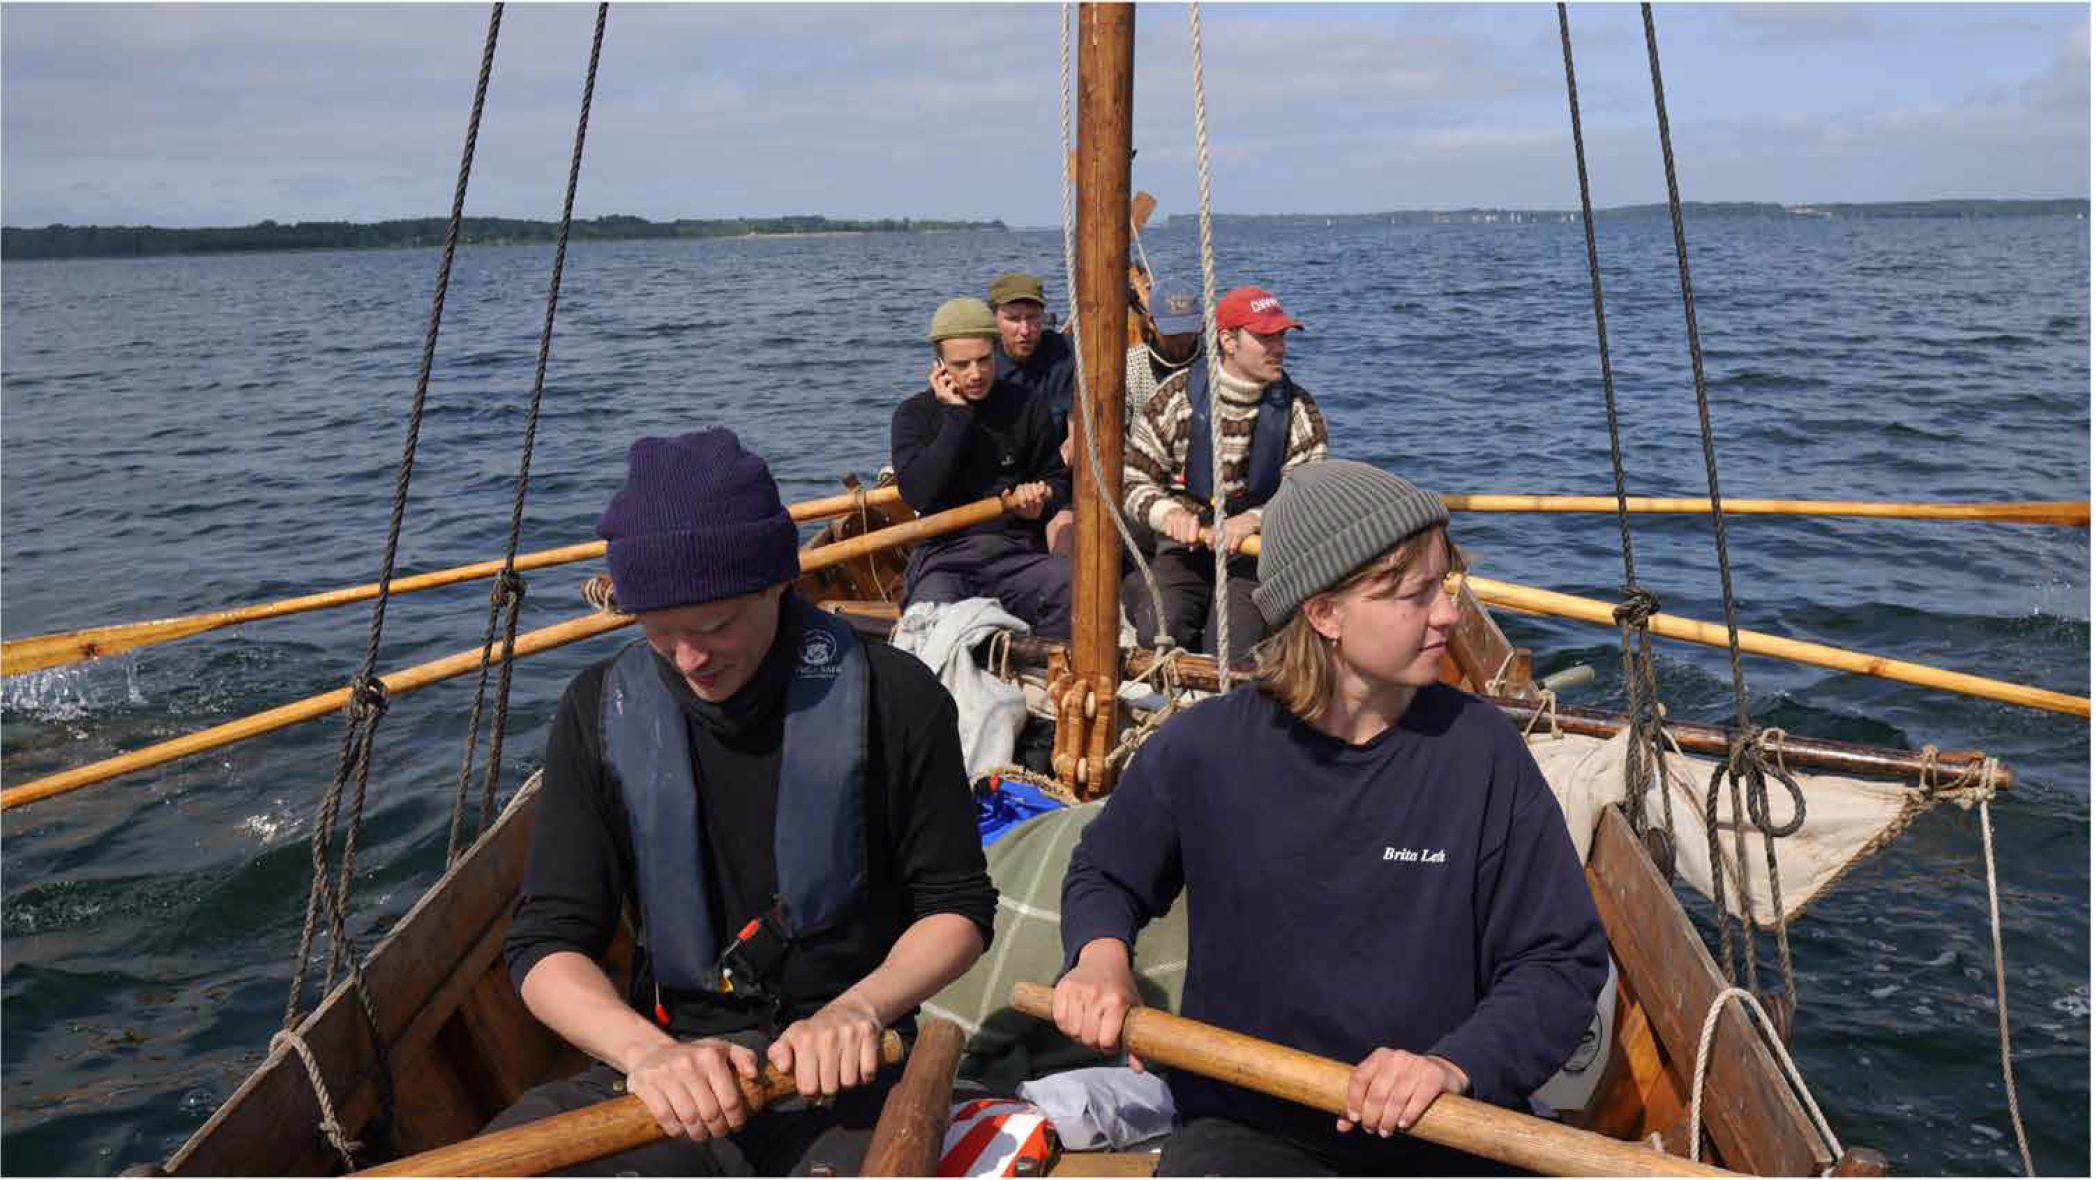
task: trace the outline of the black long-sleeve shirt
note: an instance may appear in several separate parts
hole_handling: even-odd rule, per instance
[[[1173,717],[1143,747],[1074,852],[1062,894],[1062,937],[1068,959],[1097,937],[1125,940],[1186,889],[1190,933],[1182,1014],[1353,1064],[1379,1046],[1443,1055],[1464,1070],[1478,1099],[1518,1108],[1570,1055],[1590,1021],[1606,974],[1606,941],[1560,810],[1518,734],[1488,705],[1439,685],[1424,688],[1398,723],[1358,747],[1314,730],[1257,689],[1244,688]],[[1197,1076],[1175,1075],[1171,1084],[1181,1116],[1216,1115],[1266,1129],[1355,1168],[1396,1175],[1414,1141],[1337,1134],[1331,1116]]]
[[[778,986],[789,1003],[787,1022],[810,1014],[876,968],[908,925],[929,914],[956,913],[974,922],[988,946],[997,899],[983,857],[961,756],[954,700],[918,660],[882,642],[865,640],[871,704],[864,797],[867,880],[864,905],[852,920],[797,947],[782,967]],[[599,721],[607,659],[578,675],[565,692],[548,738],[544,780],[522,887],[503,948],[509,971],[517,985],[549,953],[571,950],[601,962],[627,903],[640,915],[629,815],[604,766]],[[784,722],[782,709],[743,699],[743,693],[782,693],[794,650],[783,624],[763,667],[725,711],[750,719],[746,724],[720,725],[723,708],[700,703],[673,668],[657,656],[656,667],[687,712],[687,738],[700,794],[712,929],[728,933],[768,909],[778,888],[774,840]],[[775,1036],[768,1008],[706,993],[670,997],[674,1032],[688,1038],[757,1028]],[[630,998],[640,1011],[652,1010],[653,990],[643,963]]]
[[[1051,490],[1050,501],[1040,520],[1031,521],[1010,515],[948,536],[1007,531],[1040,535],[1043,521],[1070,499],[1070,473],[1059,455],[1063,436],[1048,405],[1019,385],[996,380],[982,401],[957,406],[941,402],[929,388],[905,400],[895,411],[891,425],[891,457],[904,500],[921,515],[948,509],[1030,482],[1046,482]]]

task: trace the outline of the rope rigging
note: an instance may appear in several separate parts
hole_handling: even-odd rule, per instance
[[[395,1105],[393,1078],[375,1008],[346,927],[346,912],[377,724],[386,710],[385,686],[375,676],[388,599],[434,357],[503,10],[501,2],[493,3],[463,149],[399,466],[367,644],[360,668],[353,680],[336,775],[319,804],[312,841],[312,881],[282,1028],[296,1031],[319,913],[324,905],[328,923],[329,951],[321,994],[332,990],[336,973],[345,963],[359,1007],[377,1048],[382,1125],[389,1125]],[[353,777],[356,785],[350,820],[343,842],[339,883],[331,886],[329,860],[343,789]],[[346,1156],[350,1149],[337,1134],[332,1141]]]
[[[503,615],[504,639],[479,817],[479,830],[485,832],[491,823],[512,684],[517,627],[525,587],[515,568],[536,434],[589,117],[608,14],[608,3],[599,3],[581,101],[536,360],[530,402],[521,448],[503,569],[491,590],[489,612],[448,839],[447,862],[455,861],[466,849],[462,838],[463,816],[473,765],[497,617]]]

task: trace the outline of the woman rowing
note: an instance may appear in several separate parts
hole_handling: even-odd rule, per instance
[[[1189,945],[1182,1014],[1356,1064],[1342,1119],[1190,1074],[1171,1079],[1179,1120],[1158,1164],[1158,1175],[1289,1175],[1461,1170],[1476,1162],[1401,1136],[1440,1093],[1449,1091],[1520,1109],[1578,1046],[1606,977],[1607,945],[1560,810],[1523,741],[1497,710],[1437,681],[1443,649],[1459,613],[1443,582],[1459,566],[1441,499],[1368,464],[1327,460],[1293,469],[1266,510],[1256,606],[1277,633],[1257,650],[1256,688],[1232,692],[1177,715],[1144,746],[1073,856],[1061,899],[1066,972],[1055,990],[1055,1018],[1063,1032],[1107,1053],[1118,1051],[1125,1014],[1139,1002],[1129,959],[1137,929],[1188,891]]]

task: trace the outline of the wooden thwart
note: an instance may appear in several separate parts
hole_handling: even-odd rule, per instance
[[[1725,1176],[1737,1174],[1455,1095],[1441,1094],[1408,1133],[1420,1139],[1546,1175]],[[1148,1062],[1179,1068],[1337,1115],[1344,1115],[1351,1065],[1154,1009],[1142,1008],[1129,1012],[1124,1028],[1123,1045]],[[1052,990],[1043,984],[1020,983],[1013,986],[1012,1007],[1042,1020],[1052,1020]]]
[[[667,1137],[639,1097],[628,1095],[421,1153],[351,1174],[363,1177],[414,1176],[536,1176],[649,1144]],[[765,1063],[759,1079],[736,1078],[746,1105],[753,1114],[796,1092],[795,1079]],[[881,1036],[881,1060],[889,1066],[903,1059],[899,1036],[890,1029]]]
[[[10,809],[332,713],[349,704],[351,689],[343,687],[188,735],[0,791],[0,810]],[[996,496],[800,554],[802,573],[859,558],[869,552],[969,527],[999,517],[1006,509]],[[518,635],[514,654],[519,657],[546,651],[632,624],[632,615],[595,613]],[[483,649],[476,647],[430,662],[381,676],[388,694],[405,693],[478,670]],[[502,662],[499,645],[489,657],[493,664]]]

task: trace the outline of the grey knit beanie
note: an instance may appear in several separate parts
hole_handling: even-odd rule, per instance
[[[1361,567],[1419,531],[1449,522],[1449,514],[1440,497],[1376,467],[1358,461],[1330,459],[1290,469],[1263,512],[1255,604],[1270,627],[1279,628],[1305,599],[1337,584]]]

